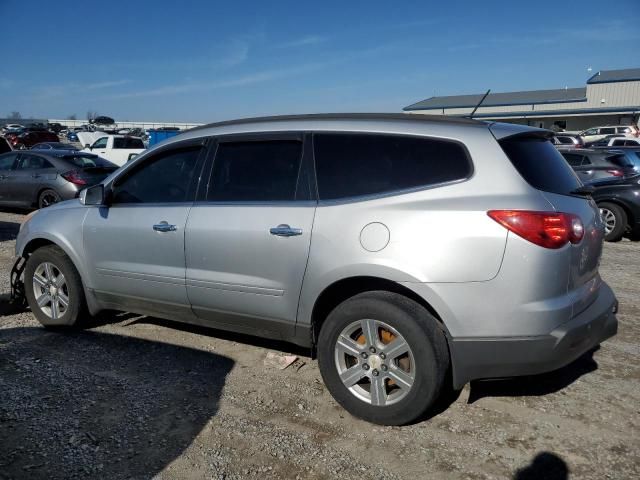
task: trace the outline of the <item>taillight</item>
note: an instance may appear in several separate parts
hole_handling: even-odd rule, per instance
[[[82,178],[80,176],[78,172],[74,170],[71,170],[60,175],[64,178],[64,179],[76,185],[86,185],[86,181]]]
[[[617,177],[621,177],[623,176],[623,172],[619,170],[615,169],[613,170],[607,170],[607,174],[608,173],[613,176]]]
[[[488,216],[514,233],[535,244],[546,248],[555,249],[561,248],[568,243],[576,244],[580,242],[584,235],[584,227],[579,217],[575,215],[566,213],[511,210],[492,210],[487,212]]]

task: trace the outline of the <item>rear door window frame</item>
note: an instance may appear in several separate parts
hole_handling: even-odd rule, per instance
[[[314,175],[318,201],[318,205],[329,205],[353,203],[401,195],[411,193],[434,189],[465,182],[471,179],[475,174],[475,166],[471,155],[466,145],[461,141],[456,139],[436,137],[427,135],[409,134],[386,132],[371,132],[340,130],[316,130],[311,133],[312,141],[312,146]],[[315,140],[316,135],[321,135],[323,134],[364,135],[420,139],[452,143],[461,147],[467,160],[468,166],[468,173],[464,178],[443,182],[429,184],[413,187],[390,190],[382,192],[329,199],[322,199],[319,193]]]

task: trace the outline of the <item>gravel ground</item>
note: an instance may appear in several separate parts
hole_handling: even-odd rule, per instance
[[[233,479],[237,478],[462,479],[514,478],[519,479],[640,479],[640,243],[627,241],[606,245],[600,273],[613,287],[620,301],[620,334],[569,366],[551,374],[510,380],[475,382],[444,402],[432,418],[408,427],[379,427],[352,418],[334,402],[322,383],[316,362],[308,358],[308,352],[285,344],[125,314],[105,314],[84,331],[71,333],[44,331],[28,312],[15,311],[8,303],[9,279],[15,237],[22,214],[0,212],[0,259],[2,296],[0,300],[0,478],[84,478]],[[300,357],[303,367],[280,370],[262,364],[268,351],[292,353]]]

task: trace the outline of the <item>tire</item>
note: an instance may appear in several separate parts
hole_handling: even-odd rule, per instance
[[[328,389],[338,403],[352,415],[373,423],[384,425],[403,425],[414,421],[423,416],[439,397],[449,365],[449,355],[446,339],[436,319],[419,304],[399,294],[383,291],[373,291],[356,295],[337,306],[329,315],[322,326],[318,339],[317,349],[320,372]],[[408,348],[406,353],[400,356],[391,351],[401,352],[405,350],[397,348],[403,340]],[[372,345],[368,338],[376,342],[375,351],[369,350]],[[366,334],[373,331],[373,337]]]
[[[627,228],[627,215],[623,208],[616,204],[607,202],[604,202],[598,205],[602,218],[605,223],[605,241],[614,242],[621,240]]]
[[[86,311],[86,304],[84,292],[80,276],[69,257],[57,246],[49,245],[38,249],[28,258],[24,274],[24,281],[26,298],[33,314],[40,323],[47,327],[72,326],[78,325]],[[41,307],[38,303],[38,299],[46,301]],[[64,283],[56,284],[57,279]],[[43,295],[47,298],[42,299]]]
[[[42,209],[59,202],[63,199],[61,197],[54,189],[46,189],[41,192],[38,197],[38,208]]]

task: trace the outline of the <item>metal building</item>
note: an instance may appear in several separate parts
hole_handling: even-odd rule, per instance
[[[587,80],[586,87],[499,93],[490,93],[475,113],[474,118],[525,124],[545,128],[551,128],[555,125],[565,130],[576,131],[599,125],[638,124],[640,113],[640,68],[600,71]],[[484,95],[484,93],[468,95],[431,97],[406,107],[402,110],[409,113],[437,114],[459,116],[468,116]]]

